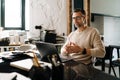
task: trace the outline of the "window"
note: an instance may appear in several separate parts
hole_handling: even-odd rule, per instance
[[[30,0],[25,0],[25,30],[29,30],[30,22]]]
[[[1,0],[1,26],[5,28],[3,29],[11,29],[20,30],[24,30],[25,28],[25,0]]]

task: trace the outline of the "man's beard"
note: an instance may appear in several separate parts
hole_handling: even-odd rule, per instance
[[[83,25],[84,24],[80,24],[76,25],[75,23],[75,27],[78,28],[82,27]]]

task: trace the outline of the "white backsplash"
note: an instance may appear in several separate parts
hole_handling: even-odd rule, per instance
[[[30,0],[30,31],[31,37],[38,37],[40,35],[39,30],[36,30],[35,27],[37,25],[42,25],[42,27],[44,27],[46,29],[55,29],[57,33],[57,34],[61,34],[65,33],[66,35],[67,31],[67,15],[66,17],[67,13],[66,0],[51,0],[53,1],[49,0]]]

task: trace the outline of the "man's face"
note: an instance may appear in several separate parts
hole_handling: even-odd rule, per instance
[[[84,25],[85,16],[80,13],[82,12],[74,12],[72,16],[73,22],[77,28],[78,28]]]

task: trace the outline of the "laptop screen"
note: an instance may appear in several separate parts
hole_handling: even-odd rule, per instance
[[[51,62],[52,57],[54,57],[54,56],[61,62],[60,58],[58,54],[58,51],[55,45],[51,43],[43,42],[39,42],[41,41],[37,42],[36,41],[36,46],[39,52],[41,57],[41,61],[50,62]]]

